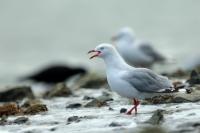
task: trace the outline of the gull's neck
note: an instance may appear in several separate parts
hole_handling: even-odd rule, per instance
[[[130,67],[119,54],[114,48],[114,51],[108,55],[104,58],[104,61],[106,65],[106,69],[107,71],[114,70],[122,70],[127,68],[131,68]]]

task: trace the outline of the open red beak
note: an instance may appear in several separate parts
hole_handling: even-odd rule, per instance
[[[88,54],[92,53],[96,53],[94,55],[89,58],[91,59],[95,57],[97,57],[102,53],[100,51],[92,50],[91,49],[88,53]]]

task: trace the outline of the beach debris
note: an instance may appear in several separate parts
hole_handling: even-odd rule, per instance
[[[163,114],[164,110],[161,110],[159,109],[155,111],[149,120],[148,120],[144,123],[148,123],[154,125],[159,125],[164,119],[164,115]]]
[[[35,104],[33,105],[32,105],[24,110],[23,113],[26,115],[33,115],[37,114],[41,112],[45,112],[49,110],[48,109],[46,105],[42,104]]]
[[[72,94],[71,90],[67,87],[65,83],[60,83],[56,84],[54,88],[47,92],[44,96],[45,98],[60,97],[66,97]]]
[[[11,101],[13,102],[19,100],[21,100],[25,98],[33,99],[35,98],[33,93],[30,87],[28,86],[19,86],[17,87],[9,88],[9,89],[3,92],[0,92],[0,102],[11,102]]]
[[[21,111],[16,103],[7,103],[1,106],[0,107],[0,115],[1,117],[5,115],[6,116],[19,114]]]
[[[69,105],[65,107],[67,108],[72,108],[70,109],[79,108],[83,105],[79,103],[74,103],[73,104],[69,104]]]
[[[18,124],[22,124],[26,123],[29,119],[26,117],[20,117],[16,118],[13,122],[13,123]]]

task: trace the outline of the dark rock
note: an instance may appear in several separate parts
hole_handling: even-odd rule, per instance
[[[110,107],[109,106],[108,110],[113,111],[114,111],[114,109]]]
[[[22,124],[26,123],[29,119],[26,117],[20,117],[16,119],[13,121],[13,123],[18,124]]]
[[[57,128],[51,128],[50,131],[56,131]]]
[[[83,100],[90,100],[95,98],[93,97],[85,96],[84,95]]]
[[[72,116],[67,119],[67,124],[69,124],[73,122],[77,123],[84,119],[93,119],[97,117],[92,116],[82,116],[84,117],[80,116],[82,117],[76,116]]]
[[[71,116],[73,117],[69,117],[67,120],[67,123],[76,122],[80,122],[81,121],[80,118],[82,117],[75,116]]]
[[[200,74],[194,70],[191,72],[190,79],[187,80],[188,83],[192,86],[196,84],[200,84]]]
[[[121,124],[116,122],[111,122],[113,123],[109,124],[109,127],[118,127],[123,126]]]
[[[24,113],[26,115],[33,115],[37,114],[41,112],[45,112],[49,110],[47,109],[46,105],[42,104],[36,104],[34,105],[33,105],[24,110],[23,114]]]
[[[158,126],[147,126],[149,127],[145,127],[141,129],[142,130],[137,133],[167,133],[165,130]]]
[[[153,125],[157,125],[161,123],[164,119],[164,115],[163,114],[164,110],[158,110],[160,109],[156,110],[150,119],[145,122],[146,123],[152,124]]]
[[[80,103],[73,103],[75,104],[71,104],[66,107],[67,108],[72,108],[70,109],[77,108],[78,108],[82,106]]]
[[[36,104],[42,104],[42,102],[38,99],[27,99],[24,101],[23,102],[21,105],[22,108],[26,108]]]
[[[186,85],[186,84],[183,83],[179,81],[175,81],[177,82],[173,82],[173,85],[175,89],[175,92],[178,92],[180,90],[178,89],[182,89],[187,86]]]
[[[75,68],[70,67],[66,65],[59,64],[57,65],[48,66],[37,72],[29,76],[22,78],[20,79],[23,80],[32,80],[38,82],[42,82],[54,84],[56,83],[63,82],[73,76],[79,74],[83,75],[87,73],[87,70],[81,67]]]
[[[4,116],[1,116],[0,125],[7,125],[8,123],[7,119],[8,117],[6,115],[2,115]]]
[[[120,113],[126,113],[127,111],[127,109],[125,108],[121,108],[120,111]]]
[[[106,105],[108,104],[104,101],[101,101],[97,99],[93,99],[93,100],[89,102],[85,105],[83,106],[86,107],[101,107]]]
[[[82,78],[77,82],[77,86],[74,88],[92,88],[97,89],[103,87],[108,86],[107,81],[105,77],[98,76],[97,74],[89,74],[87,75]]]
[[[51,90],[44,95],[45,98],[60,97],[66,97],[72,94],[71,90],[64,84],[66,83],[57,83],[59,84],[55,84],[57,85]]]
[[[0,116],[4,116],[5,115],[6,116],[19,114],[21,111],[16,103],[8,103],[6,104],[5,104],[1,106],[0,107]]]
[[[33,99],[34,97],[33,93],[30,87],[26,86],[20,86],[22,87],[18,87],[10,88],[10,89],[3,92],[0,92],[0,102],[7,102],[14,101],[12,102],[19,100],[23,100],[21,99],[26,98]]]

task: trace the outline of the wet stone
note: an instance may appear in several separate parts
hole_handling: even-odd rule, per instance
[[[65,107],[68,108],[72,108],[70,109],[79,108],[83,105],[79,103],[73,103],[75,104],[70,104],[67,106]]]
[[[67,123],[76,122],[80,122],[81,121],[80,118],[82,117],[75,116],[71,116],[73,117],[69,117],[67,120]]]
[[[125,108],[121,108],[120,111],[120,113],[126,113],[127,111],[127,109]]]
[[[16,119],[13,121],[13,123],[18,124],[22,124],[26,123],[29,119],[26,117],[20,117]]]
[[[5,104],[1,106],[0,107],[0,116],[4,116],[5,115],[6,116],[19,114],[21,111],[16,103],[8,103],[6,104]]]
[[[145,122],[146,123],[152,124],[153,125],[157,125],[161,123],[164,119],[164,115],[163,114],[164,110],[163,110],[157,109],[159,110],[156,110],[150,119]]]
[[[85,97],[84,95],[83,100],[89,100],[94,99],[94,97],[86,96]]]
[[[43,104],[37,104],[33,105],[29,107],[26,109],[25,110],[23,113],[27,115],[33,115],[37,114],[41,112],[45,112],[48,111],[47,106]]]
[[[38,99],[27,99],[21,103],[21,107],[24,108],[26,108],[36,104],[42,104],[42,102]]]
[[[113,122],[109,124],[109,127],[119,127],[123,125],[117,122]]]
[[[107,105],[106,101],[101,101],[97,99],[93,99],[93,100],[84,105],[84,107],[99,107],[106,106]]]
[[[191,72],[190,79],[187,80],[188,83],[192,86],[196,84],[200,84],[200,74],[194,70]]]
[[[16,87],[10,88],[7,90],[3,92],[0,92],[0,102],[9,102],[14,101],[12,102],[19,100],[21,100],[25,98],[33,99],[35,98],[33,93],[30,87],[28,86],[18,86],[20,87]]]
[[[93,74],[89,74],[80,79],[77,83],[77,86],[74,88],[96,88],[94,89],[103,87],[107,86],[107,81],[105,77],[102,77],[96,74],[92,73]]]
[[[60,83],[56,84],[56,86],[45,94],[44,96],[45,98],[60,97],[66,97],[72,94],[71,90],[64,84],[66,83]]]

